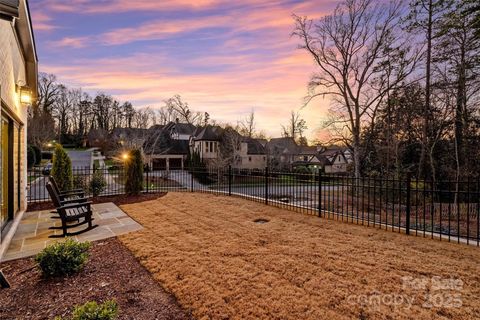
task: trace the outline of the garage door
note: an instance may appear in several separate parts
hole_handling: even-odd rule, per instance
[[[176,159],[169,159],[169,166],[171,170],[177,170],[182,169],[182,159],[174,158]]]
[[[166,159],[153,159],[152,164],[153,170],[166,170]]]

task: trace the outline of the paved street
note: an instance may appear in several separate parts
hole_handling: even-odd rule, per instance
[[[37,200],[45,200],[49,199],[49,196],[45,186],[48,181],[48,178],[42,176],[31,182],[28,187],[28,201]],[[92,150],[84,150],[80,151],[74,150],[66,150],[72,162],[72,168],[81,170],[91,168]]]
[[[318,186],[310,184],[297,184],[295,185],[270,185],[268,191],[269,198],[276,200],[288,200],[289,203],[302,205],[315,206],[314,200],[318,198]],[[157,171],[148,173],[151,176],[162,176],[175,181],[189,190],[192,185],[192,176],[188,171],[176,170],[171,170],[167,176],[167,171]],[[236,185],[234,184],[231,189],[232,193],[241,194],[257,197],[264,197],[265,193],[265,186],[261,184],[255,185]],[[46,179],[42,177],[30,185],[29,200],[35,200],[48,199],[48,195],[45,188]],[[109,173],[105,177],[108,185],[104,194],[109,193],[119,194],[123,192],[123,186],[117,183],[114,175]],[[228,192],[228,185],[214,186],[208,186],[200,184],[196,179],[193,179],[193,186],[194,190],[206,190]],[[87,164],[87,157],[81,152],[74,152],[73,155],[77,164]],[[323,186],[321,190],[332,190],[339,187],[335,186]]]

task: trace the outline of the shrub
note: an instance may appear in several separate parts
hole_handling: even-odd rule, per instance
[[[88,186],[84,175],[79,174],[73,176],[73,188],[76,189],[80,189],[84,190],[88,189]]]
[[[54,151],[53,160],[53,165],[51,173],[55,179],[61,191],[62,190],[67,190],[72,189],[73,182],[72,167],[71,161],[68,155],[60,144],[57,144]]]
[[[35,165],[36,161],[36,155],[34,150],[32,146],[29,145],[27,148],[27,167],[30,168],[31,168]]]
[[[95,197],[101,194],[104,190],[107,184],[102,171],[100,170],[95,170],[90,181],[89,186],[89,190]]]
[[[89,249],[92,245],[88,242],[80,243],[75,241],[72,239],[68,239],[64,242],[56,243],[47,247],[35,257],[35,260],[38,264],[44,275],[48,277],[70,275],[77,272],[83,268],[87,261],[89,256]]]
[[[126,171],[125,190],[126,194],[137,195],[143,190],[143,172],[144,166],[141,151],[137,149],[129,152],[128,157],[126,161]]]
[[[42,157],[42,152],[40,148],[34,145],[31,146],[35,153],[35,165],[39,165],[41,163]]]
[[[210,184],[214,181],[210,178],[206,164],[202,161],[198,152],[194,152],[193,154],[189,154],[186,161],[189,170],[192,175],[199,183],[204,184]]]
[[[71,320],[111,320],[116,318],[118,314],[118,305],[114,300],[110,300],[98,305],[97,302],[93,301],[88,302],[81,306],[75,307]]]

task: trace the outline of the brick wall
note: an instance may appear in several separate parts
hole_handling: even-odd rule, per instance
[[[27,107],[20,104],[16,91],[15,85],[22,82],[26,84],[26,74],[25,63],[15,33],[12,23],[8,21],[0,19],[0,96],[3,102],[10,110],[14,112],[23,123],[22,131],[20,137],[21,144],[20,145],[22,156],[21,155],[20,166],[22,171],[20,176],[21,184],[20,188],[21,198],[20,208],[25,209],[26,205],[25,196],[27,176],[26,169],[26,146],[25,142],[27,121]]]

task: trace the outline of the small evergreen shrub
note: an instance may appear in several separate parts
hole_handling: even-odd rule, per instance
[[[80,243],[75,241],[72,239],[68,239],[64,242],[56,243],[47,247],[34,258],[45,276],[50,277],[69,275],[76,273],[83,268],[87,261],[89,256],[89,250],[92,245],[88,242]]]
[[[125,187],[125,193],[132,195],[136,195],[140,194],[143,189],[144,171],[144,165],[142,155],[140,150],[136,149],[129,152],[128,158],[126,159],[125,168],[126,172]]]
[[[68,155],[61,145],[57,144],[54,151],[53,160],[53,164],[51,174],[55,179],[57,183],[60,190],[68,190],[72,189],[73,181],[72,166],[71,161]]]
[[[73,176],[73,188],[76,189],[88,190],[88,185],[84,175],[79,174]]]
[[[186,161],[187,163],[188,168],[190,172],[197,181],[202,184],[209,184],[213,183],[213,181],[209,175],[207,167],[204,161],[202,161],[198,152],[194,152],[193,154],[189,154]]]
[[[110,300],[100,304],[94,301],[87,302],[84,305],[75,307],[71,320],[112,320],[117,318],[118,312],[118,305],[114,300]]]
[[[29,145],[27,148],[27,167],[30,168],[31,168],[35,165],[36,161],[36,155],[34,150],[32,146]]]
[[[42,152],[40,148],[35,145],[33,145],[31,146],[35,153],[35,165],[40,165],[42,158]]]
[[[102,193],[107,185],[107,183],[101,170],[95,170],[89,183],[89,190],[91,194],[96,197]]]

